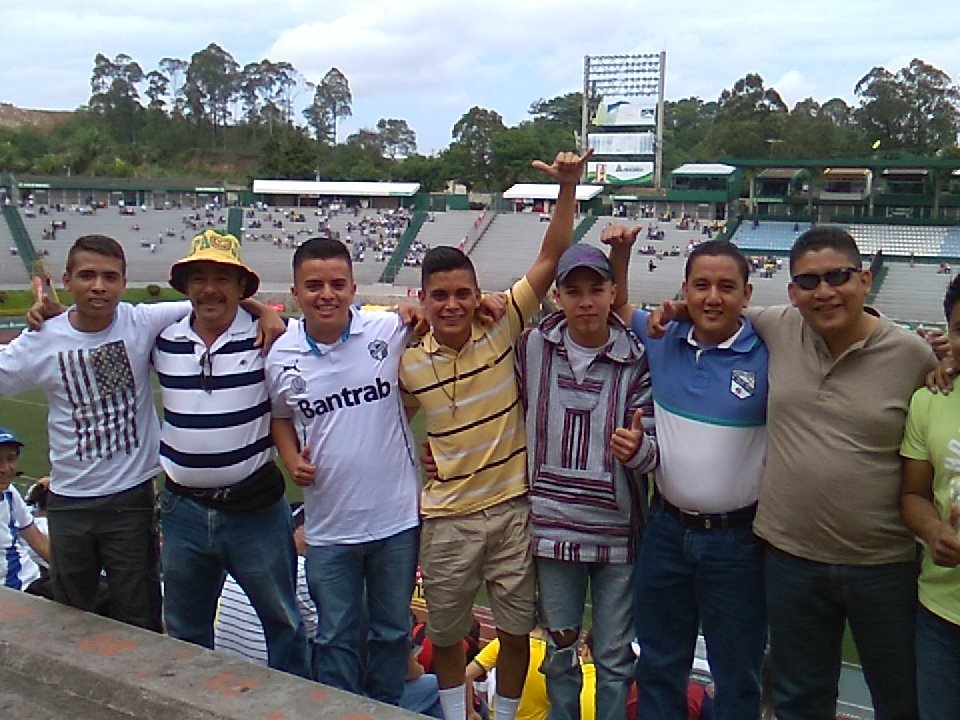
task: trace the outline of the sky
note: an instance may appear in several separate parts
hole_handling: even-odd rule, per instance
[[[427,154],[446,148],[456,121],[474,105],[497,111],[509,126],[528,118],[531,102],[582,89],[584,56],[666,52],[665,96],[668,101],[694,96],[710,102],[748,73],[759,73],[767,87],[774,87],[790,107],[808,96],[822,103],[837,96],[855,105],[854,86],[876,65],[895,73],[917,56],[960,81],[960,3],[955,0],[809,0],[800,3],[777,0],[616,0],[486,0],[480,3],[439,0],[170,0],[155,2],[100,0],[3,0],[0,14],[0,101],[32,109],[71,110],[88,102],[94,56],[127,53],[149,73],[164,56],[187,59],[213,41],[232,54],[240,65],[265,59],[290,62],[309,80],[316,83],[334,65],[348,78],[353,97],[352,116],[340,124],[340,139],[360,128],[374,128],[380,118],[403,118],[417,134],[419,152]],[[302,107],[312,99],[306,89],[297,99]]]

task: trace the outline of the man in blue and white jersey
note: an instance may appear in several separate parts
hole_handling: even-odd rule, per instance
[[[632,329],[644,345],[650,368],[660,457],[652,506],[644,529],[636,565],[634,614],[642,652],[638,663],[639,717],[687,718],[686,690],[698,631],[702,626],[716,688],[715,717],[724,720],[760,717],[761,671],[765,640],[763,549],[752,530],[765,458],[768,351],[743,312],[750,300],[749,265],[738,247],[726,241],[708,241],[695,247],[687,260],[682,287],[690,320],[670,323],[663,338],[648,336],[646,312],[632,312]],[[636,230],[610,225],[601,237],[614,246],[611,257],[617,287],[626,287],[626,267]]]
[[[263,625],[270,667],[306,677],[310,675],[306,634],[295,596],[297,563],[290,509],[284,497],[285,481],[274,461],[276,454],[270,434],[270,405],[264,380],[264,360],[256,344],[257,320],[239,304],[256,292],[260,278],[240,260],[240,245],[235,237],[208,231],[194,238],[190,254],[172,266],[169,284],[189,297],[193,312],[165,329],[157,339],[153,357],[162,392],[164,415],[160,441],[160,461],[167,478],[160,494],[160,514],[163,534],[164,620],[169,635],[210,648],[214,647],[214,621],[218,599],[228,571],[246,592]]]

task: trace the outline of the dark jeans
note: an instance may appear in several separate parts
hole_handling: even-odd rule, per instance
[[[767,606],[770,629],[772,691],[777,720],[833,720],[835,716],[844,622],[848,620],[877,717],[886,720],[916,720],[915,624],[917,601],[917,563],[911,562],[864,566],[819,563],[793,556],[768,546],[765,553]]]
[[[960,716],[960,634],[960,626],[932,613],[920,604],[917,619],[917,674],[919,714],[920,720],[957,720]]]
[[[54,600],[88,611],[93,611],[97,605],[102,570],[106,572],[110,596],[108,615],[118,620],[158,632],[162,632],[159,575],[159,558],[154,509],[154,491],[152,480],[117,494],[91,498],[66,497],[50,493],[48,500],[48,525],[51,548],[51,574]]]

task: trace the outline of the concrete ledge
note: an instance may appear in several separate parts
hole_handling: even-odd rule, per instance
[[[146,720],[389,720],[422,717],[406,711],[216,653],[163,636],[0,587],[0,678],[7,675],[13,682],[5,685],[0,708],[6,718],[68,717],[74,720],[101,720],[130,717]]]

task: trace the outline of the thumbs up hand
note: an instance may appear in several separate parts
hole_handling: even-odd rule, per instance
[[[643,412],[642,408],[636,408],[629,427],[621,427],[616,429],[611,438],[611,450],[616,458],[624,463],[628,462],[636,453],[641,445],[644,433],[642,423]]]

